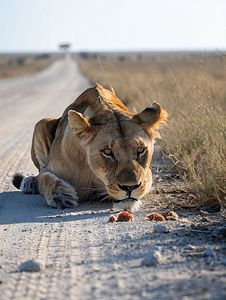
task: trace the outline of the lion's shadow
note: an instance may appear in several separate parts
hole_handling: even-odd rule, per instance
[[[44,198],[40,195],[30,195],[24,194],[19,191],[11,191],[7,192],[0,193],[0,225],[7,224],[30,223],[38,223],[47,222],[51,223],[58,222],[66,222],[77,221],[87,219],[91,219],[95,217],[108,216],[110,215],[109,209],[111,208],[111,203],[96,204],[98,203],[81,203],[78,207],[71,209],[55,209],[48,206]]]

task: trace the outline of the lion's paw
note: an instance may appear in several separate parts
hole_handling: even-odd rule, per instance
[[[48,205],[54,208],[63,208],[61,209],[68,208],[72,208],[78,206],[77,200],[78,202],[78,197],[76,193],[71,194],[67,193],[63,193],[59,191],[57,191],[53,196],[48,203]]]
[[[23,193],[28,194],[39,194],[39,190],[37,182],[36,177],[32,176],[28,176],[30,177],[23,178],[20,185],[20,189]]]

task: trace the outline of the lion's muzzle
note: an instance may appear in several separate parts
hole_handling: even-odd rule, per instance
[[[134,200],[138,201],[139,200],[136,196],[136,199],[132,194],[133,191],[141,186],[141,181],[139,184],[133,185],[122,185],[118,183],[118,187],[122,190],[126,192],[126,197],[123,199],[121,200],[126,200],[124,199],[128,200],[131,199],[129,200]]]

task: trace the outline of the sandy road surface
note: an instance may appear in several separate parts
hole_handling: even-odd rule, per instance
[[[34,124],[42,117],[59,117],[64,109],[69,104],[88,86],[88,82],[81,75],[75,62],[67,60],[56,62],[48,69],[38,74],[22,78],[0,81],[0,300],[17,299],[154,299],[226,299],[226,250],[225,237],[218,229],[224,225],[217,214],[209,214],[205,223],[195,213],[179,212],[189,220],[184,227],[178,222],[164,222],[166,233],[154,233],[155,222],[142,221],[148,212],[162,208],[163,196],[153,195],[158,204],[148,205],[151,196],[146,198],[144,207],[134,214],[135,221],[126,223],[109,223],[108,218],[112,214],[110,204],[98,205],[83,205],[76,209],[55,210],[47,206],[45,200],[39,195],[25,195],[15,189],[11,183],[11,177],[17,170],[27,174],[37,174],[30,157],[31,136]],[[21,263],[32,259],[39,259],[45,267],[43,271],[31,273],[18,271]],[[143,257],[153,251],[158,251],[161,256],[160,261],[154,266],[142,266]],[[168,202],[174,195],[166,194]],[[209,246],[212,252],[205,251]],[[189,248],[188,244],[195,248]],[[157,161],[157,165],[162,163]]]

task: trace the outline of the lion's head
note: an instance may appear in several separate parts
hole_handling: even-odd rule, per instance
[[[167,114],[158,103],[154,103],[138,114],[131,113],[118,98],[109,91],[97,85],[98,96],[92,105],[89,106],[82,114],[72,110],[68,111],[70,125],[73,129],[74,133],[81,143],[87,154],[88,161],[91,168],[98,178],[103,182],[107,192],[123,209],[133,209],[137,204],[140,198],[150,190],[152,182],[152,175],[149,167],[150,165],[153,152],[154,140],[156,136],[159,125],[167,119]]]

